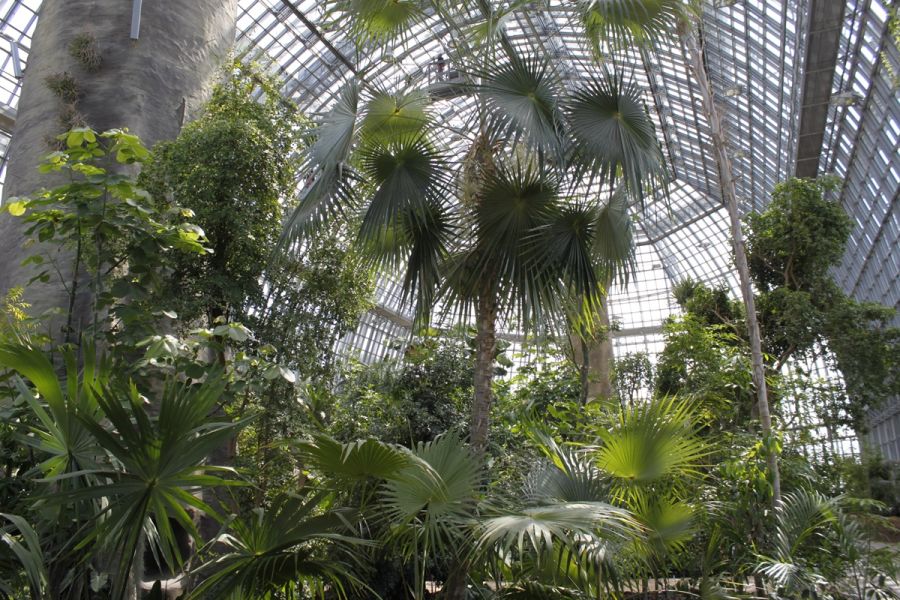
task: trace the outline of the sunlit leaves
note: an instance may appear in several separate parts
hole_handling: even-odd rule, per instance
[[[384,92],[375,93],[367,104],[361,126],[361,133],[364,138],[387,140],[415,135],[421,131],[428,121],[426,109],[428,105],[428,97],[424,92],[416,91],[410,93],[394,95]]]
[[[384,42],[406,34],[415,23],[422,19],[424,12],[423,6],[416,0],[342,0],[335,3],[335,8],[340,11],[338,18],[348,18],[356,39],[360,42]]]
[[[654,482],[679,480],[682,484],[691,478],[700,476],[702,461],[709,451],[705,444],[697,434],[700,423],[699,418],[690,401],[669,397],[658,399],[646,404],[620,409],[616,414],[612,428],[597,431],[602,443],[593,451],[597,466],[611,477],[614,484],[613,497],[625,501],[636,498],[644,487]]]
[[[586,34],[599,54],[602,42],[609,42],[615,49],[631,43],[652,43],[661,37],[673,31],[676,18],[684,9],[683,2],[679,0],[590,0],[582,3],[582,19]]]

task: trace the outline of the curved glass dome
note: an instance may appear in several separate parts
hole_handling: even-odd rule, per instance
[[[721,111],[736,177],[737,193],[743,212],[764,209],[775,183],[788,177],[833,173],[846,180],[840,197],[855,226],[845,257],[834,276],[852,297],[900,308],[900,200],[900,106],[896,73],[900,72],[900,55],[888,32],[889,9],[887,0],[704,0],[701,18],[706,63]],[[699,90],[686,70],[685,48],[675,40],[649,51],[624,50],[613,55],[617,68],[634,78],[651,110],[670,173],[669,192],[648,200],[644,211],[635,214],[638,272],[627,288],[616,287],[610,294],[611,316],[621,326],[614,334],[615,353],[661,351],[661,321],[678,310],[670,292],[672,284],[686,277],[736,289],[726,214],[719,191],[708,126],[701,111]],[[326,112],[339,89],[352,76],[388,86],[432,77],[437,61],[451,55],[452,33],[437,15],[428,15],[403,41],[361,51],[316,0],[240,0],[237,22],[237,46],[244,55],[267,66],[285,81],[283,93],[309,115]],[[579,32],[573,3],[549,0],[516,11],[503,25],[512,44],[525,52],[538,50],[551,58],[563,82],[576,82],[597,67],[588,43]],[[0,155],[4,158],[15,120],[21,72],[25,67],[41,0],[0,0]],[[401,305],[398,282],[386,275],[378,284],[377,307],[364,317],[361,328],[341,343],[368,362],[393,353],[389,340],[406,335],[411,323],[410,310]],[[873,417],[874,439],[890,457],[900,458],[900,410],[897,403]],[[465,96],[440,100],[433,105],[442,120],[451,123],[467,111]]]

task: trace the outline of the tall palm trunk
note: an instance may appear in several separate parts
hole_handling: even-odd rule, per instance
[[[477,324],[474,390],[470,436],[470,443],[477,454],[482,454],[486,451],[490,420],[490,412],[493,399],[492,384],[494,369],[494,357],[496,345],[496,313],[497,309],[496,294],[490,282],[492,278],[487,277],[480,290],[477,305]]]
[[[761,337],[737,202],[733,170],[727,150],[727,144],[720,117],[708,77],[701,49],[696,37],[694,24],[685,22],[680,24],[680,33],[688,53],[688,66],[695,78],[701,93],[703,109],[711,130],[712,144],[717,165],[721,192],[730,220],[733,247],[743,301],[746,309],[748,333],[750,342],[753,383],[756,389],[758,410],[763,434],[768,441],[772,438],[772,425],[761,343]],[[767,464],[773,487],[773,503],[777,508],[781,503],[781,488],[777,454],[771,446],[767,453]]]
[[[206,99],[215,72],[226,55],[234,39],[236,0],[176,0],[143,3],[138,40],[130,39],[133,3],[126,0],[43,0],[29,56],[11,144],[4,197],[23,196],[54,184],[53,180],[35,170],[42,156],[52,151],[53,137],[72,126],[86,125],[98,130],[127,127],[148,145],[177,135],[186,117]],[[43,285],[35,283],[26,295],[36,315],[53,308],[61,308],[64,314],[50,325],[54,341],[62,341],[66,336],[61,327],[71,302],[72,326],[68,338],[77,340],[77,331],[89,323],[91,302],[88,285],[75,283],[84,276],[76,272],[74,251],[62,248],[55,256],[60,276]],[[20,266],[22,259],[35,252],[35,248],[23,249],[22,220],[0,214],[0,255],[5,259],[0,271],[0,295],[13,287],[27,284],[35,268]],[[69,52],[73,39],[92,35],[100,62],[97,69],[88,68]],[[47,78],[66,73],[75,82],[80,96],[74,103],[62,101],[47,85]]]
[[[577,330],[570,335],[574,360],[581,373],[582,401],[587,402],[599,399],[609,399],[613,393],[611,377],[612,370],[613,352],[612,343],[610,335],[610,323],[608,297],[604,295],[592,316],[593,321],[592,326],[593,331],[583,333]],[[606,289],[610,287],[610,282],[606,282]]]

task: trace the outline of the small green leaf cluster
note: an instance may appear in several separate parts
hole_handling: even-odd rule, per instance
[[[165,268],[178,254],[201,255],[208,253],[203,230],[191,222],[192,212],[174,205],[161,209],[127,171],[127,165],[141,164],[150,156],[137,137],[126,130],[116,129],[98,133],[89,128],[77,128],[59,136],[66,149],[49,153],[39,167],[40,172],[62,174],[69,182],[24,198],[12,198],[1,209],[24,220],[28,246],[36,251],[23,262],[34,266],[32,281],[51,282],[70,272],[71,277],[57,282],[70,293],[65,336],[69,342],[79,339],[79,317],[74,314],[77,286],[86,281],[91,294],[90,307],[93,336],[134,327],[134,336],[145,335],[150,312],[144,301],[162,284]],[[105,310],[115,317],[112,322],[101,324]],[[73,264],[59,264],[68,258]]]

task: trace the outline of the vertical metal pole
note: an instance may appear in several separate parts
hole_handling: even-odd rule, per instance
[[[21,79],[23,75],[22,65],[17,42],[11,38],[8,38],[10,47],[11,59],[15,78]]]
[[[133,41],[139,39],[141,14],[142,0],[133,0],[133,6],[130,37]]]

